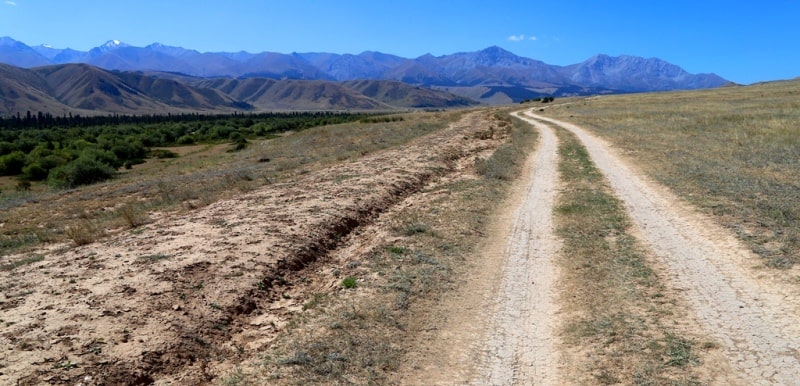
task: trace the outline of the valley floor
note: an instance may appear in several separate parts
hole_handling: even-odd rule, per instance
[[[580,127],[528,110],[515,112],[516,124],[495,108],[466,111],[457,122],[406,144],[315,169],[304,170],[289,178],[191,210],[151,214],[154,222],[131,229],[111,231],[107,238],[81,246],[50,244],[31,254],[3,257],[11,261],[38,258],[0,271],[0,383],[5,384],[431,384],[793,384],[800,376],[800,298],[796,288],[756,269],[758,258],[731,233],[648,178],[612,146]],[[511,182],[492,155],[517,152],[525,160],[520,177]],[[527,137],[513,134],[520,127],[535,128]]]

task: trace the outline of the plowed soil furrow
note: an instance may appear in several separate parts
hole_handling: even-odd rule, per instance
[[[672,285],[682,290],[703,326],[723,347],[743,384],[796,384],[800,378],[800,329],[798,322],[800,301],[797,294],[777,286],[767,278],[757,276],[750,267],[758,265],[758,260],[728,232],[684,205],[670,193],[636,174],[601,140],[575,125],[527,112],[530,117],[558,125],[575,133],[585,145],[598,168],[607,176],[615,192],[624,202],[641,235],[669,270]]]
[[[524,199],[513,217],[513,227],[507,240],[502,280],[487,327],[489,332],[483,361],[476,384],[506,385],[511,384],[558,384],[557,350],[555,330],[556,312],[554,285],[557,274],[554,260],[559,244],[555,235],[552,216],[557,184],[557,140],[552,129],[528,119],[540,132],[540,142],[530,165],[526,170],[530,173],[526,183]]]

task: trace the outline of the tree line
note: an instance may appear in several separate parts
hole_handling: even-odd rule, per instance
[[[165,152],[153,152],[151,148],[202,143],[230,142],[234,146],[233,150],[240,150],[246,147],[248,139],[260,138],[292,130],[301,130],[317,126],[362,120],[371,117],[366,114],[326,112],[288,112],[286,113],[232,114],[204,115],[192,114],[142,115],[138,116],[116,115],[83,117],[69,115],[58,117],[45,113],[19,115],[0,119],[0,176],[16,176],[22,188],[30,187],[30,181],[45,181],[54,187],[70,187],[102,181],[113,177],[120,167],[130,167],[152,156],[163,156]]]

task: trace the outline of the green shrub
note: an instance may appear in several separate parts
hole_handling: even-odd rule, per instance
[[[0,157],[0,176],[11,176],[20,174],[25,164],[25,154],[21,151],[15,151],[11,153]]]
[[[165,149],[154,149],[150,151],[150,156],[160,159],[177,158],[178,154],[169,150]]]
[[[44,180],[47,178],[49,171],[42,167],[38,162],[34,162],[25,166],[22,170],[22,178],[27,181],[39,181]]]
[[[184,135],[177,139],[176,143],[179,145],[191,145],[195,143],[195,138],[191,135]]]
[[[56,168],[50,171],[48,178],[48,183],[55,186],[66,187],[74,187],[104,181],[114,177],[117,173],[115,168],[99,160],[90,154],[82,154],[79,158],[65,165]]]

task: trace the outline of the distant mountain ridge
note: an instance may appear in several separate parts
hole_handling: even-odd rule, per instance
[[[209,113],[229,113],[237,111],[312,110],[391,110],[413,108],[439,108],[476,105],[475,101],[443,91],[417,87],[397,82],[376,80],[371,82],[371,87],[332,81],[258,78],[235,79],[231,78],[202,78],[173,73],[107,70],[84,63],[42,66],[26,69],[0,63],[0,116],[43,112],[55,115],[80,114],[85,115],[115,113],[124,114],[154,114],[202,112]]]
[[[425,55],[412,59],[371,51],[359,54],[301,53],[286,54],[269,52],[257,53],[238,52],[204,53],[184,48],[154,43],[145,47],[136,47],[114,40],[86,52],[42,46],[31,47],[7,37],[0,39],[0,62],[27,68],[51,64],[85,63],[109,70],[176,72],[198,77],[264,78],[306,80],[349,81],[369,79],[398,81],[414,85],[445,89],[464,96],[491,94],[484,102],[515,102],[525,95],[549,95],[556,96],[711,88],[726,85],[728,81],[714,74],[690,74],[678,66],[656,58],[597,55],[583,62],[567,66],[552,65],[533,59],[518,56],[497,46],[474,52],[464,52],[441,56]]]

